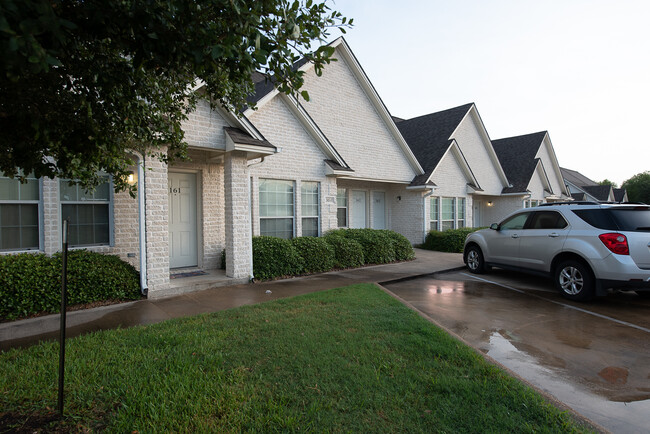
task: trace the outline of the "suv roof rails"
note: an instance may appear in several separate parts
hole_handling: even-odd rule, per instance
[[[589,201],[565,201],[563,202],[554,202],[544,203],[537,206],[543,207],[541,206],[544,206],[565,205],[598,205],[601,203]]]

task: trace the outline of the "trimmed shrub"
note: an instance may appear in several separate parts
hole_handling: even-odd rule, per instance
[[[327,234],[324,238],[333,249],[335,259],[334,268],[354,268],[362,266],[364,263],[364,258],[363,249],[360,243],[352,239],[348,239],[338,233],[333,234]]]
[[[256,279],[271,279],[276,277],[300,274],[303,268],[303,260],[293,245],[289,240],[268,236],[257,236],[253,238],[253,274]]]
[[[310,237],[300,237],[290,240],[294,247],[303,260],[303,272],[308,273],[327,271],[331,270],[334,266],[335,260],[335,253],[333,247],[330,246],[324,238]]]
[[[346,229],[345,234],[346,238],[352,239],[358,242],[362,246],[364,255],[364,264],[381,264],[395,261],[395,252],[391,238],[382,231],[370,229]]]
[[[437,251],[458,253],[462,253],[465,240],[469,234],[479,229],[477,228],[462,228],[458,229],[451,229],[440,232],[441,231],[431,231],[428,233],[422,248]]]
[[[396,260],[399,261],[411,260],[415,259],[415,253],[413,247],[406,237],[394,231],[388,230],[382,230],[391,240],[392,242]]]
[[[60,311],[61,253],[49,257],[44,254],[23,253],[23,254],[0,256],[0,320],[11,320],[43,312],[56,312]],[[105,300],[127,300],[140,298],[139,274],[134,267],[115,256],[80,250],[69,251],[67,272],[68,282],[67,289],[69,305],[88,303]]]

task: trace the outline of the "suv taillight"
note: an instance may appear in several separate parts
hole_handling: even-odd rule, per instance
[[[625,255],[629,255],[629,249],[626,237],[622,234],[618,233],[606,233],[599,235],[599,238],[608,249],[612,252],[616,254]]]

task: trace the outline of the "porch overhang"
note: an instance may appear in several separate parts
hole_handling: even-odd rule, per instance
[[[226,133],[226,152],[237,151],[246,152],[247,158],[249,160],[255,159],[278,153],[280,150],[266,140],[256,139],[238,128],[226,127],[224,129]]]
[[[335,177],[345,176],[354,173],[354,170],[348,167],[343,166],[332,160],[324,160],[325,166],[325,172],[326,176]]]

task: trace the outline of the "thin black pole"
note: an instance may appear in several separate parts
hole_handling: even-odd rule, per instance
[[[59,343],[60,345],[59,368],[58,402],[58,412],[60,417],[63,417],[64,397],[64,376],[65,354],[66,324],[67,296],[67,262],[68,240],[68,218],[63,221],[63,228],[62,237],[63,241],[62,262],[61,295],[60,329]]]

